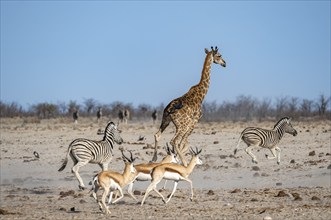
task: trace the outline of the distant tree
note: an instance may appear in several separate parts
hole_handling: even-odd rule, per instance
[[[33,111],[34,111],[37,116],[37,117],[42,118],[50,118],[58,116],[59,112],[58,110],[58,106],[57,105],[45,102],[46,103],[40,103],[32,106]]]
[[[242,120],[246,121],[254,119],[261,121],[269,117],[274,117],[278,118],[286,116],[294,117],[298,116],[305,117],[309,117],[317,115],[323,116],[323,119],[327,118],[331,120],[331,98],[321,94],[317,99],[312,100],[304,99],[300,99],[296,97],[281,97],[276,99],[274,103],[270,98],[265,98],[261,101],[250,96],[242,95],[237,97],[235,101],[225,101],[218,105],[216,101],[210,102],[203,102],[202,107],[202,120],[209,121],[235,121]],[[83,100],[82,104],[84,111],[80,111],[81,107],[76,101],[71,101],[67,104],[64,102],[59,102],[55,105],[47,102],[32,105],[28,110],[24,110],[20,105],[14,102],[8,103],[0,101],[0,117],[32,116],[35,115],[41,118],[48,118],[66,115],[72,117],[74,112],[77,111],[81,117],[89,115],[98,108],[102,108],[102,115],[110,120],[117,122],[119,112],[128,109],[131,116],[138,120],[150,120],[151,115],[156,112],[159,118],[163,116],[163,112],[165,107],[163,103],[155,107],[147,104],[141,104],[135,107],[130,103],[125,103],[118,101],[108,104],[97,103],[93,98]]]
[[[216,102],[217,101],[210,102],[204,101],[202,104],[202,119],[206,121],[215,121],[217,118],[217,114],[218,106]]]
[[[330,97],[328,98],[323,95],[320,95],[318,101],[317,99],[316,106],[317,106],[319,115],[321,115],[321,116],[325,115],[327,108],[328,104],[330,101]]]
[[[306,117],[310,116],[312,111],[313,102],[312,100],[304,99],[301,101],[300,108],[301,116]]]
[[[217,114],[217,119],[220,120],[224,121],[228,120],[235,121],[236,119],[235,108],[236,108],[234,103],[228,102],[229,101],[225,101],[218,107]]]
[[[295,117],[297,113],[297,110],[299,102],[299,98],[295,97],[291,97],[288,102],[288,116],[291,117]]]
[[[288,97],[281,97],[276,99],[276,118],[279,118],[284,117],[287,111],[288,105]]]
[[[257,117],[259,121],[263,121],[261,120],[264,119],[269,115],[267,114],[271,115],[272,110],[271,107],[271,100],[269,98],[265,98],[258,104],[257,109]]]
[[[14,117],[21,116],[25,113],[22,107],[22,106],[15,102],[9,103],[7,103],[0,101],[0,117]]]
[[[57,107],[60,115],[66,115],[67,111],[67,104],[64,102],[58,102],[57,106],[59,107]]]
[[[247,121],[252,119],[254,114],[255,114],[254,110],[257,105],[257,100],[252,98],[253,97],[249,96],[242,95],[237,97],[235,105],[235,111],[238,119],[240,120],[245,119],[243,120]]]
[[[87,115],[91,115],[92,112],[96,105],[97,101],[92,98],[88,98],[90,99],[86,99],[84,100],[85,110]]]
[[[153,109],[150,105],[146,104],[142,104],[138,105],[136,113],[136,116],[139,118],[145,119],[147,118],[148,116],[148,119],[150,114],[151,116]]]

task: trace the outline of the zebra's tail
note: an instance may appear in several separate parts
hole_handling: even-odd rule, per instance
[[[70,145],[66,156],[63,163],[62,164],[58,171],[59,171],[59,172],[64,170],[68,162],[68,158],[71,152],[71,145]]]
[[[234,154],[235,156],[238,150],[238,148],[242,139],[243,133],[241,133],[241,134],[238,141],[237,145],[234,151]]]

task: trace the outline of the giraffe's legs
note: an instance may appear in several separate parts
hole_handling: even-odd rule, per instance
[[[194,124],[185,134],[182,139],[180,146],[180,150],[182,154],[185,154],[187,152],[189,147],[189,143],[188,138],[193,131],[194,129]]]
[[[191,134],[193,131],[195,127],[195,126],[200,118],[200,115],[198,118],[197,116],[193,122],[192,120],[192,124],[191,122],[188,127],[190,128],[188,130],[183,137],[180,145],[180,149],[181,153],[185,155],[189,148],[189,143],[188,138]]]
[[[157,148],[158,144],[159,141],[161,137],[161,132],[162,134],[161,129],[159,129],[157,133],[156,132],[154,136],[155,140],[155,150]]]
[[[187,127],[179,126],[178,126],[176,130],[176,133],[174,137],[170,142],[170,143],[175,149],[178,155],[184,166],[187,166],[187,161],[185,159],[185,154],[183,154],[180,148],[182,142],[186,132],[187,132],[185,128]]]
[[[184,155],[186,154],[189,148],[189,144],[188,137],[185,137],[185,139],[184,137],[181,145],[180,148],[181,153]]]

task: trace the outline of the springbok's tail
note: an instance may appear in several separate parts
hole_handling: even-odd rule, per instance
[[[71,152],[71,144],[68,149],[68,151],[63,163],[62,164],[58,171],[59,171],[59,172],[64,170],[68,162],[68,159]]]
[[[91,191],[95,191],[95,187],[99,185],[98,178],[98,174],[96,174],[93,178],[91,182],[90,181],[90,185],[92,185],[92,187],[90,191],[89,190],[89,194]]]
[[[237,145],[234,151],[234,154],[235,156],[238,150],[238,148],[242,139],[243,133],[241,133],[241,134],[238,141]]]

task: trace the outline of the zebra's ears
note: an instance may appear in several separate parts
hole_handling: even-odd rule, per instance
[[[288,120],[289,124],[290,123],[292,119],[291,116]]]
[[[109,121],[107,126],[115,126],[115,123],[111,121]]]

